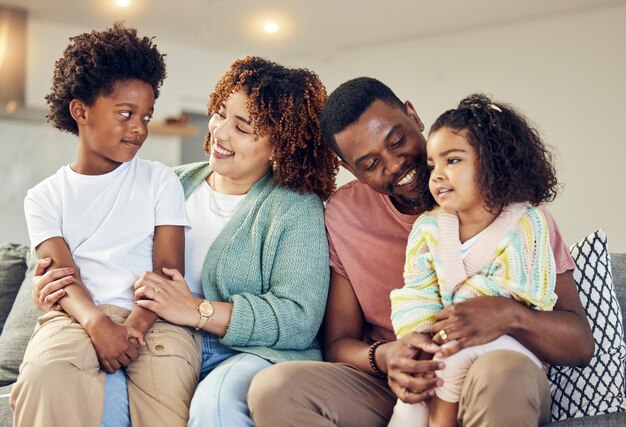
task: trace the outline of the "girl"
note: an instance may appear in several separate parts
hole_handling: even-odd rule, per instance
[[[405,286],[391,292],[392,312],[391,318],[396,336],[401,337],[413,331],[430,332],[435,321],[435,314],[447,306],[481,295],[510,297],[538,310],[551,310],[556,301],[555,286],[555,264],[549,241],[546,220],[538,205],[553,200],[556,194],[557,182],[550,155],[536,132],[519,113],[509,106],[494,103],[485,95],[473,95],[461,101],[457,109],[447,111],[438,118],[431,128],[427,144],[427,161],[430,171],[428,182],[431,198],[426,200],[428,211],[418,218],[408,239],[404,274]],[[445,359],[446,368],[438,373],[444,382],[428,405],[411,405],[398,401],[389,426],[420,425],[455,426],[458,400],[465,375],[474,360],[487,352],[495,350],[513,350],[527,355],[542,369],[541,361],[512,337],[506,335],[486,344],[467,348]],[[455,331],[440,329],[435,339],[445,344],[451,342]]]

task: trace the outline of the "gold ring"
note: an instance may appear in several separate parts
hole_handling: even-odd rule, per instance
[[[445,333],[445,329],[441,329],[438,334],[444,343],[447,342],[448,338],[448,336],[446,332]]]

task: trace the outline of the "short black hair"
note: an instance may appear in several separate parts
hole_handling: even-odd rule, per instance
[[[465,136],[477,154],[477,179],[488,210],[492,211],[517,202],[528,202],[536,206],[554,199],[559,189],[551,153],[541,140],[538,132],[519,111],[512,106],[500,102],[496,103],[484,94],[473,94],[461,100],[456,109],[448,110],[438,117],[430,129],[431,134],[444,127]]]
[[[57,129],[78,135],[78,127],[69,110],[69,104],[75,98],[91,106],[100,95],[111,95],[117,83],[138,80],[148,83],[152,86],[156,99],[166,74],[164,55],[160,53],[150,37],[138,37],[136,29],[125,27],[121,22],[116,22],[113,27],[102,31],[94,31],[72,37],[61,58],[56,61],[50,93],[45,98],[49,107],[47,118]]]
[[[329,96],[322,111],[321,124],[322,136],[340,158],[342,154],[336,144],[335,135],[357,121],[364,111],[368,109],[375,101],[380,100],[391,106],[400,108],[406,111],[406,107],[403,103],[388,86],[376,79],[369,77],[360,77],[346,81],[334,90]]]

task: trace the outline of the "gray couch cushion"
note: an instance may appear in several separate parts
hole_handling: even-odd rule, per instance
[[[9,403],[9,394],[11,390],[11,386],[4,386],[0,388],[0,425],[4,426],[6,425],[10,427],[13,415]]]
[[[556,420],[568,418],[611,413],[624,410],[626,406],[624,395],[624,361],[626,357],[626,350],[621,309],[614,290],[606,236],[603,230],[598,230],[570,248],[576,264],[574,275],[578,288],[580,298],[591,326],[595,342],[595,353],[589,365],[583,368],[552,366],[549,371],[552,388],[552,417]]]
[[[29,267],[17,294],[14,304],[6,320],[3,332],[0,336],[0,387],[15,382],[25,350],[38,318],[41,314],[35,307],[31,299],[31,288],[36,256],[29,263]]]
[[[6,319],[12,307],[16,296],[25,274],[27,268],[26,259],[29,249],[27,246],[11,243],[0,244],[0,331],[2,330]]]

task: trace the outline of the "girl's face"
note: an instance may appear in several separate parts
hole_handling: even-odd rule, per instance
[[[234,181],[253,184],[270,171],[271,167],[271,159],[273,148],[268,135],[264,135],[255,140],[253,122],[247,107],[248,97],[245,91],[241,90],[231,94],[222,104],[217,113],[213,114],[209,122],[210,140],[205,144],[205,149],[210,157],[210,163],[214,171],[220,175]]]
[[[471,145],[466,137],[465,131],[457,132],[445,126],[430,135],[427,142],[427,163],[431,173],[429,183],[429,189],[435,200],[441,207],[448,211],[457,213],[460,217],[474,213],[485,213],[484,202],[477,179],[477,152]]]

